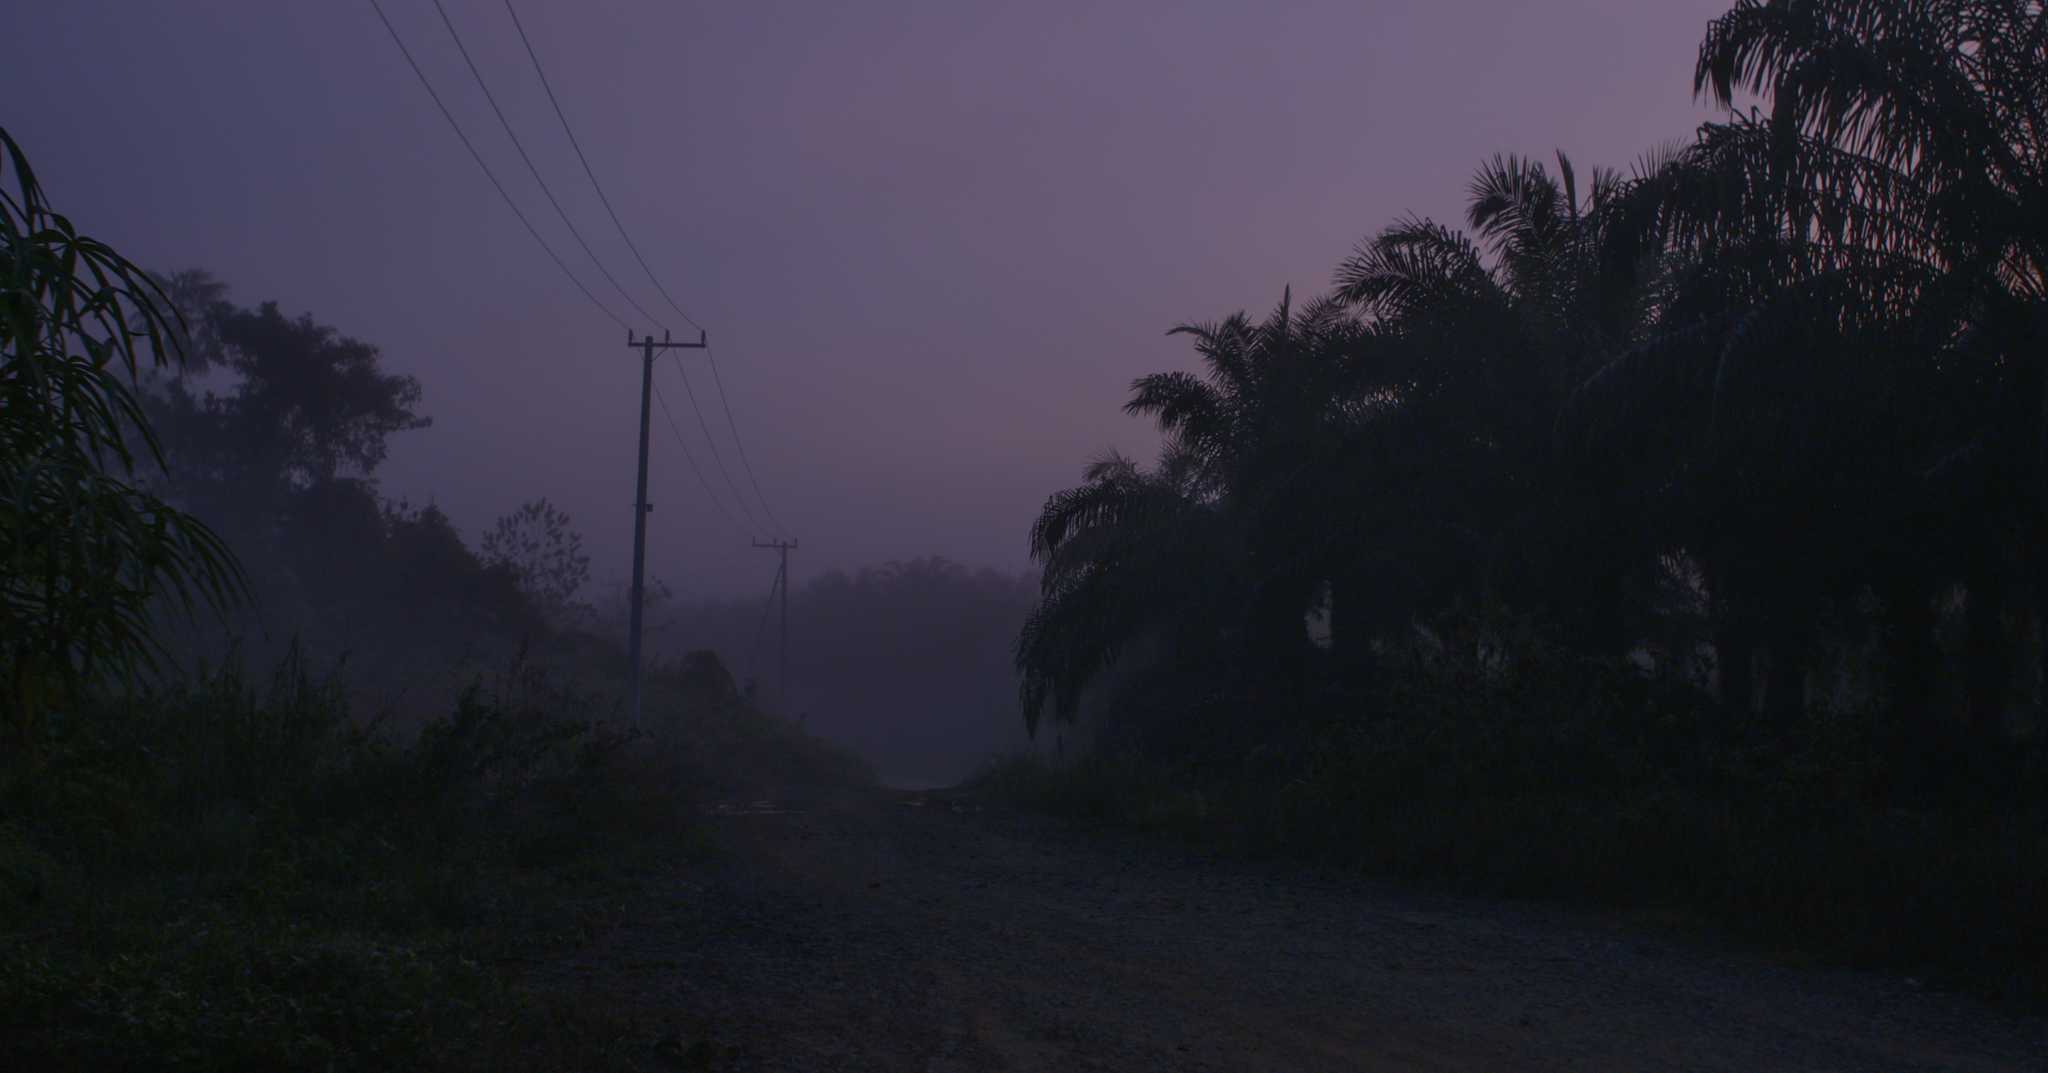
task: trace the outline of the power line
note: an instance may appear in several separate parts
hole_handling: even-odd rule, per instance
[[[755,493],[756,498],[777,532],[787,535],[787,531],[777,519],[762,492],[739,435],[727,394],[722,387],[722,380],[719,375],[715,351],[707,347],[706,354],[720,399],[738,454]]]
[[[685,321],[702,332],[703,328],[676,301],[657,276],[625,228],[597,177],[549,80],[535,49],[518,16],[513,0],[504,0],[505,6],[554,111],[594,190],[618,232],[652,284],[671,308]],[[736,450],[757,500],[775,531],[786,532],[766,500],[747,454],[717,368],[715,353],[707,350],[719,398]],[[735,497],[750,516],[752,512],[734,487]],[[731,483],[720,460],[721,474]],[[706,428],[707,442],[711,442]]]
[[[369,1],[402,54],[439,110],[490,182],[534,239],[583,295],[604,314],[621,327],[631,329],[627,322],[596,297],[590,290],[569,268],[566,263],[538,231],[510,195],[473,144],[421,68],[377,0]]]
[[[597,178],[546,76],[542,65],[510,0],[505,0],[505,5],[554,110],[593,187],[616,228],[649,280],[667,303],[683,320],[701,332],[703,328],[682,309],[660,281],[624,227]]]
[[[466,64],[521,158],[572,235],[603,276],[639,314],[657,326],[666,327],[635,300],[619,283],[599,259],[561,205],[521,143],[507,117],[498,104],[469,53],[441,0],[432,0]]]
[[[738,520],[724,503],[715,493],[685,441],[657,383],[654,387],[654,394],[675,437],[685,456],[687,462],[712,503],[738,533],[747,534],[749,527]]]
[[[724,465],[721,454],[705,420],[687,375],[686,368],[678,357],[675,362],[686,390],[686,394],[700,426],[706,437],[715,464],[737,504],[756,529],[762,528],[730,474],[729,469]]]

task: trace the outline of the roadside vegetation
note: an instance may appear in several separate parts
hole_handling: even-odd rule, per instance
[[[0,129],[0,712],[0,1068],[25,1070],[640,1069],[689,1059],[654,1047],[678,1031],[592,999],[560,973],[540,972],[608,926],[652,875],[673,876],[705,850],[696,818],[715,802],[866,781],[862,765],[747,704],[712,654],[653,668],[642,727],[619,718],[620,647],[588,629],[587,562],[567,516],[540,499],[507,514],[474,552],[440,511],[381,500],[373,478],[389,436],[425,425],[417,383],[382,371],[376,348],[270,304],[240,310],[204,272],[155,277],[75,229],[46,199],[22,150]]]
[[[1499,891],[1584,898],[1704,916],[1763,940],[1861,964],[1937,969],[1993,992],[2043,994],[2048,879],[2048,743],[2042,680],[2048,664],[2048,227],[2048,149],[2031,103],[2048,70],[2040,6],[2003,0],[1742,0],[1711,25],[1697,57],[1696,90],[1727,116],[1619,171],[1500,154],[1474,174],[1463,228],[1410,216],[1364,239],[1322,297],[1182,327],[1200,366],[1139,378],[1125,409],[1157,423],[1166,447],[1155,465],[1111,455],[1049,501],[1029,534],[1044,580],[1016,650],[1026,722],[1088,746],[1073,761],[1001,765],[984,782],[1056,807]]]
[[[354,721],[335,679],[289,662],[271,680],[250,682],[232,668],[195,682],[80,707],[40,742],[37,753],[0,769],[0,876],[8,926],[0,932],[0,1060],[20,1069],[542,1068],[599,1051],[621,1026],[520,990],[506,967],[574,943],[602,926],[615,888],[691,845],[678,764],[642,741],[553,715],[564,697],[481,689],[401,746]]]
[[[1738,719],[1697,693],[1564,653],[1523,652],[1513,673],[1493,676],[1446,666],[1388,669],[1370,695],[1320,698],[1295,723],[1232,731],[1248,710],[1239,702],[1190,700],[1172,708],[1186,735],[1108,741],[1058,757],[1019,753],[992,763],[967,784],[970,791],[1089,825],[1144,831],[1200,851],[1297,860],[1474,894],[1595,904],[1660,927],[1734,936],[1790,961],[1890,970],[1934,984],[2028,1005],[2048,1001],[2048,943],[2033,924],[2048,900],[2048,755],[2033,746],[1984,759],[1966,784],[1933,798],[1901,790],[1902,773],[1912,771],[1893,725],[1875,713],[1832,714],[1785,728],[1756,717]],[[1135,701],[1104,714],[1111,719],[1142,707]]]

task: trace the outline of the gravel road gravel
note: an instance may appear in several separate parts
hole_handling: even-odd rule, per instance
[[[656,1049],[676,1069],[846,1071],[1422,1071],[1832,1071],[2015,1073],[2048,1069],[2048,1021],[2005,1014],[1896,976],[1800,969],[1583,912],[1446,897],[1281,867],[1212,860],[931,795],[874,792],[839,801],[729,808],[710,818],[719,851],[666,883],[577,959],[585,987],[681,1026]]]

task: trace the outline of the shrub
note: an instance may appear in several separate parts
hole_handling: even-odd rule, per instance
[[[492,683],[479,683],[409,742],[353,721],[340,673],[319,674],[292,657],[260,688],[233,662],[191,683],[96,700],[52,725],[47,749],[0,763],[0,1067],[50,1069],[502,1068],[494,1042],[518,1035],[536,1001],[490,965],[507,951],[585,935],[590,899],[577,891],[650,853],[670,853],[685,822],[673,752],[594,723],[555,716],[577,701],[536,669],[519,664]]]
[[[1235,714],[1254,745],[1203,749],[1199,742],[1232,738],[1188,734],[1175,752],[1118,747],[1056,767],[1019,757],[993,767],[979,780],[985,790],[1031,806],[1087,819],[1194,832],[1210,843],[1344,864],[1496,895],[1570,899],[1691,915],[1770,945],[1803,949],[1853,964],[1909,967],[2001,994],[2048,994],[2048,939],[2032,924],[2048,912],[2048,785],[2038,744],[1978,764],[1969,788],[1935,800],[1912,794],[1904,734],[1879,715],[1846,712],[1792,725],[1736,717],[1688,687],[1532,643],[1499,669],[1482,670],[1447,662],[1390,666],[1367,702],[1321,704],[1296,732],[1288,723]],[[1209,711],[1189,713],[1191,726],[1223,718]]]
[[[136,484],[142,464],[164,465],[159,446],[131,390],[142,363],[171,361],[179,337],[167,299],[155,281],[110,248],[77,232],[69,220],[51,209],[20,147],[0,128],[0,701],[27,746],[43,713],[80,704],[83,691],[111,677],[129,677],[149,667],[157,646],[150,618],[159,596],[224,605],[240,593],[241,577],[233,557],[208,528]]]

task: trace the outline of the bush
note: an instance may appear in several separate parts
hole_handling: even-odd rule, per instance
[[[1531,645],[1504,669],[1487,671],[1447,664],[1391,668],[1367,703],[1319,705],[1301,726],[1236,714],[1239,727],[1262,727],[1255,746],[1203,749],[1192,733],[1173,752],[1122,745],[1057,768],[1019,757],[990,768],[979,781],[987,792],[1064,815],[1194,833],[1213,844],[1314,859],[1496,895],[1571,899],[1706,920],[1773,947],[1800,949],[1854,965],[1905,967],[1997,994],[2048,996],[2048,937],[2034,924],[2048,914],[2048,771],[2038,743],[1977,764],[1972,782],[1934,800],[1914,792],[1905,735],[1870,713],[1821,714],[1793,727],[1734,717],[1687,686],[1646,678],[1634,670]],[[1190,714],[1195,726],[1218,719],[1214,711]]]
[[[226,607],[243,594],[242,574],[232,554],[208,527],[144,488],[144,479],[165,460],[132,388],[145,364],[165,365],[177,355],[176,317],[160,287],[110,247],[78,233],[67,218],[53,210],[18,144],[0,127],[0,709],[14,725],[21,748],[33,748],[42,718],[75,705],[90,687],[148,670],[161,647],[151,627],[151,610],[166,597],[190,612],[199,602]]]
[[[454,711],[403,742],[353,721],[339,674],[317,676],[294,657],[259,690],[232,663],[189,685],[93,703],[52,727],[47,750],[0,765],[0,1068],[30,1069],[499,1068],[499,1043],[539,1024],[574,1033],[490,966],[507,951],[584,934],[590,899],[578,890],[678,844],[687,817],[675,753],[593,722],[561,720],[551,712],[592,708],[526,664],[466,693]]]

